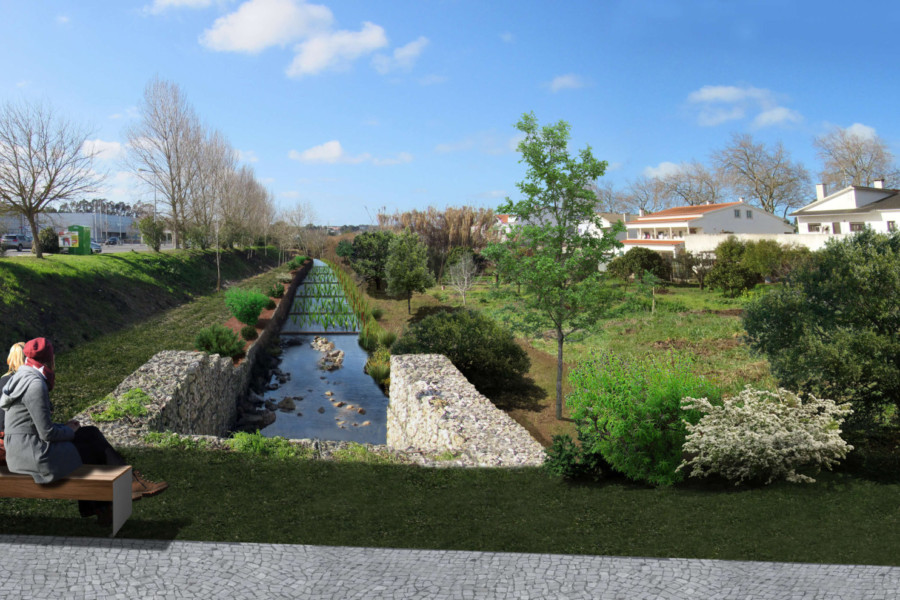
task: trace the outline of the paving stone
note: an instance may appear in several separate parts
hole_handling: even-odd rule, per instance
[[[762,600],[807,599],[811,600],[900,599],[900,569],[896,567],[563,555],[414,550],[290,545],[49,537],[0,535],[4,551],[0,566],[0,598],[35,599],[68,598],[90,599],[113,598],[305,598],[327,600],[352,598],[405,600],[411,598],[448,599],[611,598],[666,600],[721,598]]]

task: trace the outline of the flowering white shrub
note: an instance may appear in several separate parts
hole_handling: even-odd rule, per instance
[[[705,414],[695,426],[686,422],[687,435],[683,451],[694,457],[682,462],[678,469],[690,467],[692,476],[702,477],[717,473],[738,484],[744,480],[766,479],[766,484],[781,477],[793,482],[814,482],[812,478],[795,472],[797,468],[813,467],[818,469],[823,466],[829,469],[854,448],[840,438],[840,424],[852,411],[848,405],[838,405],[832,400],[818,399],[811,395],[804,399],[782,388],[776,393],[747,387],[738,396],[724,399],[722,406],[714,406],[705,398],[683,398],[682,405],[683,410],[696,410]]]

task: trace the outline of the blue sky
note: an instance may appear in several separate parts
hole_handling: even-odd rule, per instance
[[[468,205],[496,208],[505,196],[518,197],[515,185],[526,173],[515,150],[517,119],[532,110],[542,124],[564,119],[572,125],[572,150],[591,144],[595,155],[611,164],[605,178],[621,188],[637,176],[666,170],[668,164],[707,159],[710,152],[725,145],[733,132],[750,133],[759,141],[781,142],[814,174],[820,169],[811,140],[835,125],[878,134],[900,155],[896,42],[900,10],[888,2],[651,1],[405,0],[304,2],[300,0],[182,0],[108,1],[0,0],[0,100],[46,100],[68,117],[90,126],[103,158],[97,166],[110,174],[101,196],[128,202],[147,197],[117,160],[124,151],[124,129],[134,118],[146,83],[156,76],[179,84],[205,123],[222,131],[286,210],[300,201],[311,203],[321,224],[371,223],[375,211]]]

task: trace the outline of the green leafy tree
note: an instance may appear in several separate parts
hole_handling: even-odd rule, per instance
[[[155,251],[159,252],[162,243],[165,238],[165,225],[163,221],[155,219],[153,216],[147,216],[138,221],[138,228],[146,244]]]
[[[647,248],[636,246],[627,251],[623,257],[624,266],[622,268],[628,270],[628,276],[633,275],[641,282],[643,283],[645,273],[649,272],[659,279],[669,279],[670,268],[666,260],[657,252]]]
[[[813,254],[792,273],[790,286],[776,289],[752,301],[746,306],[743,319],[751,346],[766,356],[781,386],[851,403],[854,413],[848,420],[848,426],[855,429],[872,430],[883,424],[887,414],[895,422],[900,421],[900,269],[900,234],[887,235],[866,231],[846,239],[829,241],[825,248]]]
[[[336,247],[336,254],[340,257],[346,261],[352,255],[353,251],[353,247],[351,242],[345,239],[339,241]]]
[[[528,293],[523,299],[526,319],[535,330],[551,326],[557,334],[556,417],[562,419],[563,345],[568,335],[594,324],[610,303],[610,294],[598,266],[611,260],[613,248],[621,246],[614,236],[622,230],[622,225],[604,230],[596,211],[597,199],[589,186],[605,172],[606,162],[595,159],[589,146],[580,151],[577,157],[569,155],[570,125],[563,120],[553,125],[540,127],[533,113],[524,114],[516,126],[525,136],[518,148],[527,167],[526,179],[516,185],[524,198],[516,203],[509,199],[497,211],[516,216],[515,223],[501,247],[507,252],[506,262],[515,256],[517,277]],[[602,235],[579,233],[579,226],[591,223]]]
[[[737,297],[744,289],[749,289],[759,281],[760,277],[746,267],[743,263],[745,244],[733,236],[729,236],[726,240],[720,243],[715,249],[716,261],[707,278],[709,287],[720,290],[727,297]]]
[[[415,234],[408,230],[394,236],[390,243],[388,256],[385,267],[388,294],[400,297],[406,297],[408,305],[408,313],[411,313],[411,297],[414,292],[424,293],[427,288],[434,284],[434,279],[427,265],[427,250]]]
[[[391,241],[395,235],[388,231],[373,231],[363,233],[353,239],[352,251],[349,257],[349,263],[355,272],[367,281],[373,281],[377,289],[382,288],[382,282],[386,277],[385,270],[390,248]]]

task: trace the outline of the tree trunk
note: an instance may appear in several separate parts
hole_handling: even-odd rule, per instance
[[[32,248],[37,258],[42,258],[43,256],[37,225],[36,215],[28,213],[26,216],[32,236]]]
[[[408,297],[408,314],[411,314],[411,300],[412,292],[409,292]]]
[[[557,355],[557,369],[556,392],[556,420],[562,420],[562,391],[563,369],[563,344],[564,340],[561,325],[556,328],[558,350]]]

